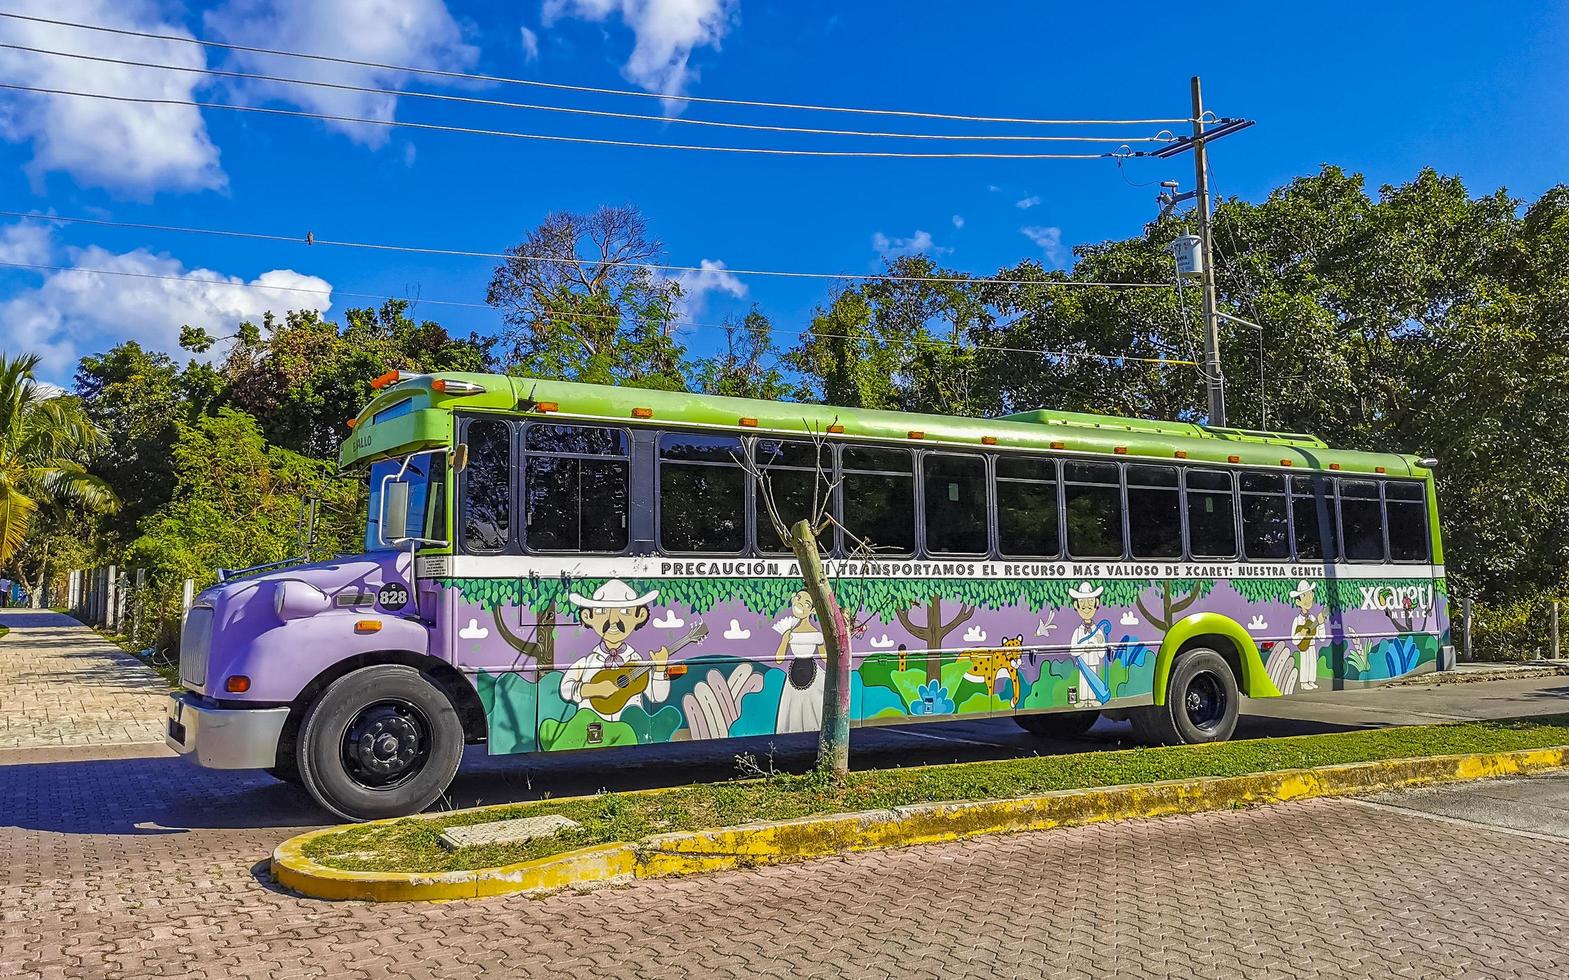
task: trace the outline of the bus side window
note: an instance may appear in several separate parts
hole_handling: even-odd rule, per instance
[[[1427,562],[1431,560],[1430,539],[1427,522],[1427,505],[1424,485],[1416,482],[1392,481],[1384,485],[1390,557],[1393,562]]]
[[[629,509],[629,441],[625,429],[532,423],[524,431],[524,539],[529,550],[539,552],[586,552],[619,553],[627,548]]]
[[[1381,562],[1385,560],[1385,543],[1379,485],[1374,482],[1341,479],[1339,485],[1340,525],[1342,530],[1343,548],[1346,559],[1352,562]]]
[[[1196,559],[1232,559],[1238,556],[1238,544],[1232,474],[1224,471],[1190,469],[1185,473],[1189,551],[1190,556]]]
[[[787,529],[800,520],[815,518],[818,511],[831,509],[823,498],[831,486],[834,470],[832,445],[772,439],[758,439],[753,446],[754,459],[767,481],[778,516]],[[765,497],[763,479],[755,483],[756,545],[759,552],[767,554],[789,554],[791,549],[780,538],[772,524]]]
[[[1248,560],[1281,560],[1289,557],[1291,550],[1287,509],[1285,477],[1279,474],[1259,473],[1243,473],[1240,477],[1244,554]]]
[[[1055,461],[1043,458],[999,456],[995,462],[999,553],[1005,556],[1025,558],[1056,558],[1061,550],[1058,511],[1057,467]]]
[[[841,451],[842,482],[841,495],[845,528],[851,533],[870,542],[886,553],[909,555],[915,552],[915,503],[912,453],[908,450],[850,446]],[[850,548],[853,542],[846,540],[846,548]]]
[[[472,553],[498,553],[506,550],[511,537],[511,505],[512,459],[511,426],[507,421],[493,418],[473,418],[465,428],[465,440],[468,446],[469,462],[463,473],[463,491],[461,502],[463,540],[466,550]]]
[[[1291,477],[1290,484],[1296,552],[1297,559],[1321,561],[1335,561],[1339,555],[1335,505],[1332,485],[1327,480],[1310,477]]]
[[[1068,461],[1063,464],[1064,507],[1066,518],[1068,552],[1074,558],[1121,558],[1124,553],[1123,509],[1119,466],[1114,463]]]
[[[989,553],[988,486],[985,457],[977,455],[926,453],[922,459],[926,548],[930,554],[978,555]]]
[[[1131,558],[1179,558],[1183,550],[1181,508],[1178,469],[1174,466],[1130,464],[1126,469],[1128,521]]]
[[[670,433],[662,433],[659,440],[659,537],[663,550],[673,553],[739,554],[745,546],[745,498],[746,474],[742,464],[742,441],[736,437]]]

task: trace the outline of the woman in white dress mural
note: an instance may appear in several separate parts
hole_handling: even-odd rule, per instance
[[[820,731],[825,681],[826,653],[822,631],[815,618],[810,594],[803,590],[792,595],[789,613],[773,625],[773,630],[781,636],[776,652],[776,663],[784,663],[788,654],[790,660],[786,682],[781,695],[775,731],[779,733]]]

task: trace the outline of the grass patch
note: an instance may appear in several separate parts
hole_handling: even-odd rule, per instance
[[[9,627],[0,626],[0,639],[7,635],[10,631]]]
[[[334,869],[364,871],[436,872],[501,866],[601,843],[638,841],[655,834],[832,813],[878,809],[927,801],[961,801],[1019,797],[1053,791],[1211,776],[1225,776],[1387,759],[1542,748],[1569,744],[1569,714],[1544,717],[1254,740],[1207,745],[1094,752],[1059,756],[855,772],[838,785],[815,775],[778,775],[648,793],[604,793],[593,797],[498,806],[479,811],[434,818],[407,818],[388,825],[354,827],[313,839],[303,850],[307,858]],[[437,839],[444,828],[545,813],[561,813],[583,826],[525,843],[446,850]]]

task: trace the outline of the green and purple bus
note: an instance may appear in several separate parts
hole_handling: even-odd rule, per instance
[[[353,423],[339,460],[369,484],[364,554],[239,576],[201,593],[185,618],[180,656],[184,691],[169,707],[169,744],[210,768],[260,768],[304,785],[327,810],[352,820],[407,814],[431,805],[452,781],[466,744],[485,743],[492,754],[547,752],[815,731],[821,726],[825,646],[793,557],[777,538],[760,499],[760,469],[784,517],[802,517],[829,480],[837,524],[877,546],[871,553],[830,535],[822,541],[836,594],[854,625],[851,672],[853,725],[898,725],[1005,716],[1039,736],[1083,733],[1101,714],[1130,719],[1137,737],[1152,743],[1214,742],[1232,734],[1241,699],[1370,686],[1452,664],[1432,459],[1331,449],[1312,436],[1048,411],[977,420],[472,374],[390,376]]]

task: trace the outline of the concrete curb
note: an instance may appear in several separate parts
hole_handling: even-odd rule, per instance
[[[270,866],[279,884],[308,897],[339,900],[394,901],[449,900],[517,893],[543,893],[567,888],[797,861],[849,852],[952,841],[988,834],[1034,831],[1126,819],[1147,818],[1503,776],[1530,774],[1569,767],[1569,745],[1550,748],[1381,761],[1223,777],[1212,777],[1057,792],[1016,799],[918,804],[896,808],[660,835],[637,844],[617,843],[594,846],[510,866],[443,873],[350,872],[329,868],[304,857],[308,842],[343,829],[336,827],[303,834],[279,844]]]

